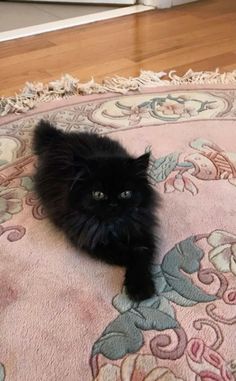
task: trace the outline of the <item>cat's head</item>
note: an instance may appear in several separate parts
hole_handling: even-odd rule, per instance
[[[149,153],[146,153],[137,158],[117,157],[98,157],[87,160],[78,160],[78,165],[76,173],[71,186],[69,198],[71,207],[89,215],[105,220],[120,218],[140,207],[145,207],[150,201],[152,195],[152,191],[148,181],[147,170],[149,162]]]

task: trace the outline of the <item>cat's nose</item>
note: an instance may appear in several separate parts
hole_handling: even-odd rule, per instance
[[[112,208],[113,208],[117,207],[117,203],[111,203],[108,205]]]

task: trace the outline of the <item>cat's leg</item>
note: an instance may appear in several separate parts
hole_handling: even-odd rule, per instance
[[[152,268],[154,253],[154,247],[135,247],[130,253],[130,258],[129,263],[127,267],[125,278],[125,284],[127,292],[131,299],[139,301],[152,297],[155,293],[155,287],[153,278],[152,273]]]
[[[106,245],[97,245],[92,251],[91,248],[86,247],[85,250],[91,254],[93,256],[109,264],[118,266],[125,267],[127,266],[128,248],[126,247],[121,247],[121,245],[115,244],[110,244]]]

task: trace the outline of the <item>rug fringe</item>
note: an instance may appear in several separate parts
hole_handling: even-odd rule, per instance
[[[21,92],[12,97],[0,97],[0,115],[4,116],[11,113],[24,113],[33,108],[39,103],[74,95],[83,95],[104,93],[111,92],[125,94],[131,91],[139,91],[145,88],[173,85],[196,84],[236,84],[236,70],[231,72],[221,73],[218,68],[214,71],[207,71],[195,72],[190,69],[182,76],[178,76],[174,70],[170,71],[168,74],[164,72],[141,71],[140,76],[127,78],[118,76],[111,78],[105,78],[102,84],[96,83],[93,78],[88,83],[82,83],[77,79],[68,74],[64,75],[59,80],[53,81],[46,85],[39,82],[35,83],[27,82],[25,86]]]

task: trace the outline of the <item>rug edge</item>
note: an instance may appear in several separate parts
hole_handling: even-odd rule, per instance
[[[21,92],[11,97],[0,97],[0,116],[5,116],[13,113],[17,114],[26,112],[34,108],[40,103],[48,102],[52,100],[69,97],[75,95],[86,95],[106,93],[115,93],[126,94],[129,92],[140,91],[146,88],[169,86],[171,85],[214,84],[236,84],[236,70],[222,73],[217,69],[214,71],[194,71],[190,69],[182,76],[177,76],[175,69],[168,72],[157,72],[141,70],[139,77],[125,77],[117,76],[105,78],[101,84],[94,81],[93,77],[88,83],[82,83],[76,78],[68,74],[63,75],[60,79],[44,84],[41,82],[27,82]]]

